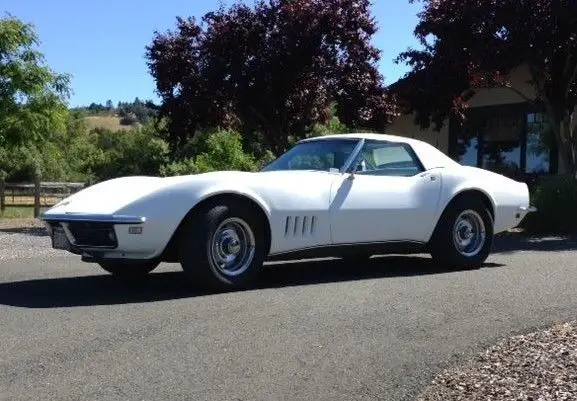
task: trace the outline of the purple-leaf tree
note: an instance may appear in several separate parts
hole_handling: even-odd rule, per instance
[[[434,124],[437,128],[450,116],[462,116],[472,89],[483,87],[510,87],[526,100],[544,111],[551,126],[566,169],[574,176],[577,172],[577,122],[575,118],[577,95],[577,0],[416,0],[423,1],[424,5],[415,33],[423,46],[422,50],[410,49],[399,56],[399,60],[408,63],[411,68],[400,92],[400,97],[409,110],[416,113],[418,122],[424,127]],[[512,86],[506,77],[511,70],[523,64],[527,65],[531,75],[531,84],[536,95],[529,97]]]
[[[383,128],[387,117],[387,97],[376,64],[379,59],[379,51],[369,43],[377,28],[371,15],[369,0],[260,0],[253,6],[238,4],[208,13],[200,20],[178,18],[175,32],[157,33],[147,49],[148,66],[162,100],[161,115],[168,118],[170,137],[177,143],[203,128],[216,126],[241,130],[246,139],[256,132],[274,152],[280,152],[288,146],[289,138],[299,138],[305,135],[315,123],[324,122],[329,117],[332,104],[336,102],[338,118],[350,127]]]

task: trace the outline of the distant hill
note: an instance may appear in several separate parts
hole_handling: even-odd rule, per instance
[[[144,125],[156,117],[158,108],[152,101],[141,101],[137,96],[133,102],[118,102],[115,107],[112,101],[108,100],[105,105],[96,103],[92,103],[88,106],[75,107],[70,110],[76,118],[83,120],[89,129],[102,128],[114,131],[131,129],[140,125]],[[124,124],[119,123],[123,120]]]
[[[138,123],[131,125],[124,125],[120,124],[121,117],[114,115],[103,115],[101,116],[89,116],[82,118],[86,125],[89,130],[96,128],[102,128],[107,129],[113,131],[123,130],[127,130],[135,127],[139,125]]]

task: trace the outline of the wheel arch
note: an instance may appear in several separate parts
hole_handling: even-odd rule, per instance
[[[487,208],[494,223],[495,220],[495,213],[496,213],[494,201],[493,201],[491,196],[486,192],[478,188],[463,188],[455,193],[450,200],[445,206],[439,216],[434,226],[433,232],[431,234],[429,241],[433,239],[439,225],[442,222],[446,212],[454,203],[464,198],[468,198],[468,197],[480,199]]]
[[[246,206],[251,210],[255,212],[265,227],[266,239],[265,250],[265,254],[269,254],[272,238],[272,234],[269,210],[265,206],[261,200],[244,193],[222,191],[208,194],[202,198],[190,208],[180,221],[176,229],[175,229],[162,254],[162,260],[169,262],[177,262],[177,251],[176,247],[177,239],[182,227],[185,222],[212,205],[222,202],[237,202]]]
[[[478,199],[481,199],[489,211],[494,221],[496,212],[495,208],[495,204],[492,197],[485,191],[479,188],[465,188],[455,193],[449,203],[446,205],[445,210],[453,203],[462,198],[470,197],[474,197]]]

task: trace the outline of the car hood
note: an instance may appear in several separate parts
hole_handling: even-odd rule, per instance
[[[72,214],[77,213],[100,214],[113,214],[137,200],[168,188],[185,185],[193,190],[207,186],[216,185],[233,188],[241,186],[251,187],[257,184],[261,186],[271,186],[286,185],[293,180],[297,182],[308,176],[316,176],[329,174],[328,172],[302,171],[245,172],[237,171],[219,171],[192,175],[177,176],[161,178],[157,177],[123,177],[102,182],[89,187],[65,199],[47,211],[45,215],[56,214]]]

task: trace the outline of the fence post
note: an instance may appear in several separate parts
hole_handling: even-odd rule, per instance
[[[3,171],[0,171],[0,214],[3,215],[5,211],[6,206],[5,197],[5,175]]]
[[[39,168],[38,167],[35,171],[34,178],[34,217],[37,218],[40,216],[41,196],[41,172]]]

